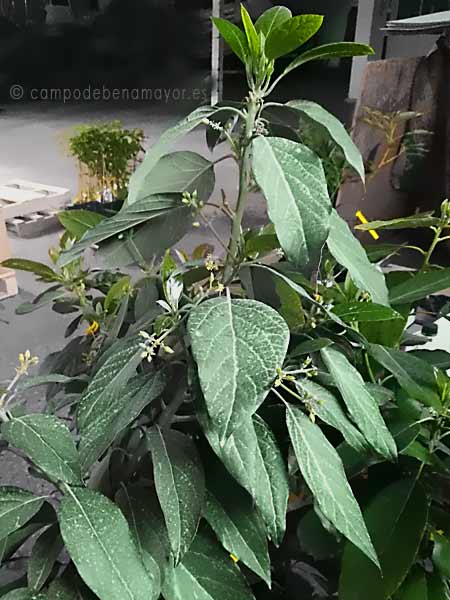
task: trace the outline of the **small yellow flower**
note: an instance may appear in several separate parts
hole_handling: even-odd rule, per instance
[[[24,375],[28,373],[28,369],[32,366],[37,365],[39,361],[38,357],[33,357],[30,351],[28,350],[24,353],[20,353],[18,357],[19,363],[16,368],[16,372],[21,375]]]
[[[85,331],[85,335],[90,336],[88,335],[95,336],[96,334],[100,328],[100,326],[98,322],[94,320],[90,325]]]
[[[212,255],[208,254],[205,259],[205,266],[207,270],[211,272],[219,270],[219,266]]]

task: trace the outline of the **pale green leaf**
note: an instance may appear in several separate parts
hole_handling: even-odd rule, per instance
[[[82,578],[101,600],[148,600],[152,595],[154,584],[147,571],[139,554],[125,518],[119,509],[108,498],[95,491],[79,488],[67,489],[67,494],[61,502],[59,517],[61,532],[68,552]]]
[[[131,278],[128,274],[114,283],[110,288],[105,298],[104,305],[106,312],[113,312],[122,299],[126,296],[130,294],[131,290]]]
[[[271,32],[279,26],[292,18],[292,14],[290,10],[283,6],[275,6],[267,10],[258,18],[255,24],[255,28],[258,33],[262,32],[267,40]]]
[[[189,437],[175,430],[163,432],[159,427],[155,427],[147,434],[152,456],[155,486],[164,516],[175,563],[179,562],[189,549],[196,534],[205,502],[205,481],[202,463],[194,443]]]
[[[367,389],[364,381],[357,370],[342,353],[333,348],[323,348],[321,352],[322,357],[336,384],[351,415],[368,442],[375,451],[389,460],[395,460],[397,453],[396,445],[381,415],[377,402]]]
[[[267,37],[265,48],[265,52],[268,59],[273,60],[290,53],[306,43],[309,39],[315,35],[322,25],[324,16],[303,14],[292,18],[281,23],[277,23],[277,26],[271,30]]]
[[[331,207],[324,170],[321,162],[317,155],[304,145],[282,138],[270,138],[259,136],[253,142],[254,155],[253,168],[255,177],[267,200],[270,220],[274,223],[279,241],[289,260],[299,267],[304,268],[318,260],[322,248],[329,234]]]
[[[325,423],[341,432],[348,444],[357,451],[362,453],[366,453],[368,449],[368,445],[361,433],[348,418],[335,396],[326,389],[308,379],[296,380],[296,386],[298,391],[304,398],[308,408],[315,415]]]
[[[438,410],[440,409],[440,399],[437,391],[436,372],[433,366],[425,361],[407,352],[396,350],[379,345],[371,344],[366,347],[371,356],[386,369],[393,374],[402,388],[413,398],[421,402]]]
[[[29,389],[36,387],[43,386],[51,384],[66,384],[74,380],[72,378],[62,374],[54,373],[49,373],[49,374],[31,377],[27,377],[21,381],[19,380],[16,390],[22,392]]]
[[[277,369],[282,367],[289,343],[289,329],[282,317],[272,308],[262,303],[251,300],[233,300],[229,297],[208,300],[192,310],[188,323],[188,331],[191,339],[194,358],[198,366],[199,377],[208,412],[219,435],[223,445],[236,428],[255,413],[268,393],[277,375]]]
[[[108,410],[97,414],[95,419],[91,420],[88,427],[81,432],[79,450],[83,470],[87,470],[108,448],[120,434],[141,414],[145,407],[156,399],[164,390],[167,380],[167,373],[161,370],[148,375],[139,375],[129,381],[125,388]]]
[[[352,42],[339,42],[321,45],[303,53],[292,61],[284,71],[282,75],[286,75],[293,70],[306,63],[315,60],[326,60],[336,58],[344,58],[349,57],[373,55],[375,51],[368,45]]]
[[[3,424],[1,429],[3,437],[13,446],[23,451],[33,462],[38,467],[54,481],[76,484],[81,482],[81,471],[78,453],[71,433],[65,424],[55,416],[40,414],[31,414],[23,417],[13,418]]]
[[[378,566],[378,559],[365,525],[359,506],[354,497],[346,477],[342,463],[336,451],[319,428],[298,408],[292,405],[287,405],[287,423],[290,436],[301,472],[321,511],[334,527],[361,550],[374,564]]]
[[[36,496],[30,492],[19,488],[9,487],[0,487],[0,540],[2,540],[11,533],[17,530],[27,523],[41,508],[45,499],[45,496]]]
[[[241,17],[248,43],[248,45],[252,52],[253,56],[258,56],[260,52],[260,41],[257,32],[250,16],[247,10],[243,4],[241,4]]]
[[[58,218],[65,230],[69,232],[75,239],[79,240],[84,236],[86,232],[94,228],[106,218],[102,215],[95,212],[83,209],[79,209],[77,210],[69,210],[58,213]]]
[[[196,537],[190,551],[176,568],[169,571],[163,590],[164,600],[254,600],[254,597],[244,577],[227,552],[223,550],[207,531],[201,530]]]
[[[225,41],[234,53],[240,59],[242,63],[246,64],[246,61],[249,54],[249,48],[247,39],[245,33],[233,23],[224,19],[218,18],[212,18],[213,22],[216,27]]]
[[[336,211],[332,211],[330,234],[328,240],[328,248],[338,263],[345,267],[348,271],[355,284],[362,290],[370,293],[373,301],[378,304],[389,306],[389,299],[387,287],[383,273],[377,269],[377,267],[370,262],[363,247],[353,234],[345,221],[340,217]]]
[[[27,577],[28,575],[28,585],[36,591],[40,591],[45,584],[50,575],[55,564],[63,548],[63,543],[58,525],[54,524],[48,528],[39,536],[34,544],[28,566]]]
[[[361,178],[364,182],[365,176],[365,169],[363,160],[360,152],[342,123],[332,114],[317,103],[305,100],[294,100],[287,103],[287,106],[296,110],[304,117],[316,127],[325,132],[342,151],[347,162]]]
[[[129,187],[128,205],[132,205],[141,198],[146,196],[146,183],[150,174],[160,159],[168,150],[173,143],[180,137],[188,133],[204,122],[204,119],[209,118],[221,109],[205,106],[198,108],[176,125],[165,132],[151,148],[146,154],[144,160],[131,177]]]
[[[391,288],[390,293],[390,300],[393,305],[403,304],[407,304],[421,300],[432,294],[448,289],[450,286],[450,269],[444,269],[425,272],[414,275]]]
[[[208,488],[205,517],[226,550],[232,554],[241,562],[260,577],[270,586],[271,582],[270,561],[264,527],[260,517],[256,511],[252,498],[223,470],[219,470],[214,466],[214,474],[208,481]]]
[[[45,264],[30,260],[15,258],[11,258],[0,263],[0,266],[19,271],[23,271],[33,273],[43,281],[50,283],[53,282],[60,282],[61,278],[52,268]]]
[[[338,304],[333,308],[333,312],[343,320],[346,322],[374,322],[387,321],[395,319],[402,319],[402,315],[389,307],[369,302],[352,302],[350,303]]]
[[[103,417],[105,412],[109,410],[124,391],[128,382],[136,372],[136,368],[142,360],[142,350],[139,345],[142,340],[137,336],[126,340],[108,358],[94,376],[87,389],[82,396],[79,403],[77,415],[78,426],[81,432],[87,429],[90,425]]]
[[[414,563],[427,524],[428,512],[428,501],[422,489],[413,482],[405,480],[396,482],[380,492],[375,498],[364,513],[365,520],[375,548],[380,559],[381,571],[375,567],[354,545],[348,543],[344,551],[340,584],[339,598],[343,600],[378,600],[391,597],[400,586]]]

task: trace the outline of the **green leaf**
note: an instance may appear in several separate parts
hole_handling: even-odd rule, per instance
[[[72,574],[73,568],[70,567],[65,570],[63,576],[53,580],[49,587],[47,594],[48,600],[97,600],[97,598],[84,584],[80,578],[76,575]]]
[[[243,4],[241,4],[241,17],[244,28],[246,34],[248,45],[250,49],[253,56],[258,56],[261,50],[259,37],[251,18],[247,10]]]
[[[58,525],[54,524],[45,530],[37,539],[33,547],[30,559],[28,565],[28,585],[36,591],[40,591],[48,579],[59,556],[63,548],[63,543]]]
[[[118,280],[115,284],[113,284],[106,295],[104,303],[104,307],[107,312],[113,312],[114,310],[123,298],[130,293],[131,289],[131,277],[127,275]]]
[[[259,136],[253,142],[254,155],[253,160],[254,175],[267,200],[270,220],[274,223],[279,241],[289,260],[299,267],[304,268],[318,260],[323,245],[326,241],[329,233],[331,207],[324,170],[321,162],[317,155],[304,145],[282,138],[269,138]]]
[[[258,18],[255,24],[255,28],[258,33],[263,33],[266,39],[268,38],[272,31],[292,18],[292,14],[290,10],[283,6],[275,6],[267,10]]]
[[[175,563],[177,565],[189,549],[196,534],[205,502],[205,482],[203,468],[200,457],[194,444],[189,437],[174,430],[163,432],[158,426],[151,429],[148,435],[149,446],[152,454],[155,486],[164,516]]]
[[[364,231],[390,229],[408,229],[438,226],[440,223],[440,219],[436,217],[433,217],[434,212],[427,212],[423,213],[415,214],[409,217],[404,217],[386,221],[380,220],[374,221],[364,224],[360,224],[356,225],[355,229]]]
[[[386,369],[393,374],[401,387],[413,398],[420,401],[426,405],[431,406],[439,411],[441,405],[439,396],[437,392],[436,376],[433,366],[419,358],[407,352],[396,350],[379,345],[369,344],[367,349],[371,356]]]
[[[404,584],[396,595],[394,600],[445,600],[445,596],[429,596],[428,589],[427,580],[425,572],[417,570],[408,577]]]
[[[225,446],[221,445],[216,431],[211,425],[202,408],[198,415],[207,438],[214,451],[234,478],[246,489],[253,498],[258,509],[265,523],[269,536],[276,545],[280,545],[285,533],[289,487],[286,467],[275,437],[265,422],[257,415],[245,421],[231,436]]]
[[[209,480],[205,516],[207,521],[226,550],[232,554],[247,567],[264,580],[270,588],[271,582],[271,576],[270,561],[266,537],[263,524],[254,506],[252,498],[223,470],[217,470],[217,466],[214,466],[214,477]]]
[[[348,271],[355,284],[362,290],[370,293],[373,301],[378,304],[389,306],[389,300],[387,287],[383,273],[374,265],[368,259],[364,249],[360,242],[355,238],[347,224],[338,214],[336,211],[332,211],[330,235],[328,239],[328,248],[338,263],[345,267]]]
[[[126,386],[107,410],[101,414],[97,413],[96,418],[90,421],[88,426],[81,432],[79,450],[83,471],[89,469],[93,464],[108,448],[120,434],[141,414],[145,407],[159,397],[164,390],[167,382],[167,375],[165,371],[160,370],[148,375],[139,375],[129,381]]]
[[[23,589],[18,589],[14,590],[3,596],[2,595],[3,600],[47,600],[46,595],[38,593],[33,592],[33,591],[26,588],[21,588]]]
[[[332,311],[344,321],[349,322],[377,322],[403,318],[398,312],[397,312],[389,307],[369,302],[353,302],[345,304],[337,304]]]
[[[367,443],[362,435],[359,431],[348,418],[338,401],[333,394],[326,389],[308,379],[296,380],[297,391],[304,399],[308,409],[325,423],[341,432],[348,444],[357,451],[362,453],[366,453],[368,449]]]
[[[319,351],[323,348],[329,347],[333,344],[332,340],[325,338],[317,338],[303,342],[294,348],[289,354],[290,358],[295,358],[301,356],[312,354]]]
[[[126,206],[118,213],[114,217],[106,219],[93,229],[86,232],[82,239],[70,249],[62,253],[58,262],[62,265],[69,263],[79,256],[85,250],[94,244],[98,244],[117,236],[144,224],[148,227],[154,222],[160,224],[161,220],[167,215],[173,216],[179,211],[185,212],[186,208],[181,201],[180,195],[167,194],[152,196],[147,196],[131,206]],[[125,246],[123,239],[119,241],[122,246]],[[145,226],[140,229],[145,231]]]
[[[56,373],[51,373],[49,374],[31,377],[28,377],[18,382],[16,389],[21,392],[35,387],[44,386],[51,384],[61,384],[63,385],[72,382],[74,379],[65,375],[60,374]]]
[[[3,424],[1,429],[3,437],[13,446],[21,450],[30,457],[34,464],[53,480],[57,482],[61,482],[76,484],[81,482],[81,472],[79,459],[74,439],[71,433],[65,424],[55,416],[40,414],[31,414],[23,417],[14,418]]]
[[[433,562],[436,567],[444,577],[450,579],[450,538],[446,535],[435,532],[434,535],[434,545],[432,557]]]
[[[231,558],[219,545],[207,531],[201,530],[195,539],[190,551],[176,568],[169,571],[163,590],[164,600],[185,600],[189,599],[202,600],[254,600],[254,597],[244,577]]]
[[[415,302],[425,298],[431,294],[437,293],[450,287],[450,269],[443,269],[421,273],[414,275],[405,281],[391,288],[390,293],[390,299],[392,304],[403,304]]]
[[[326,60],[336,58],[344,58],[349,57],[373,55],[375,51],[368,45],[352,42],[339,42],[335,43],[331,43],[319,46],[305,52],[292,61],[284,71],[283,76],[302,65],[314,60]]]
[[[428,600],[432,600],[436,599],[443,600],[450,600],[450,591],[448,581],[446,578],[441,578],[439,574],[435,572],[427,577],[428,583]],[[410,599],[404,599],[400,598],[400,600],[412,600]]]
[[[351,415],[368,442],[374,450],[389,460],[396,460],[397,452],[395,442],[385,424],[376,401],[366,388],[365,383],[358,371],[347,359],[342,353],[332,348],[326,348],[321,350],[322,357],[336,384]]]
[[[276,291],[281,303],[278,311],[285,320],[292,332],[303,327],[305,323],[305,315],[300,297],[288,284],[281,279],[277,279],[276,284]]]
[[[325,529],[316,513],[315,509],[310,509],[299,521],[297,529],[297,536],[301,549],[316,560],[324,560],[336,556],[339,549],[337,537]]]
[[[365,520],[381,563],[381,572],[353,545],[347,544],[343,557],[339,595],[341,600],[380,600],[391,597],[403,582],[415,560],[427,524],[428,512],[428,501],[422,489],[413,482],[404,480],[394,483],[380,492],[364,513]]]
[[[306,43],[321,28],[323,21],[323,16],[317,15],[305,15],[297,16],[278,24],[270,32],[266,39],[265,52],[268,59],[273,60],[290,53]]]
[[[276,377],[277,369],[283,365],[289,342],[289,329],[283,318],[272,308],[262,303],[251,300],[233,300],[229,297],[208,300],[191,311],[187,328],[191,339],[193,356],[198,366],[199,377],[208,412],[223,444],[243,421],[254,414],[268,393]]]
[[[78,406],[77,421],[81,434],[92,424],[103,418],[106,412],[110,410],[125,389],[128,382],[136,372],[136,368],[142,360],[142,349],[140,348],[141,337],[127,338],[108,358],[94,376],[86,391],[82,395]]]
[[[172,194],[197,191],[199,199],[206,202],[214,189],[215,183],[214,164],[199,154],[191,151],[178,151],[163,156],[159,160],[145,185],[145,197],[157,196],[161,194]],[[136,210],[136,203],[129,207]]]
[[[169,564],[170,552],[170,546],[163,514],[154,489],[143,488],[136,485],[131,485],[126,488],[121,488],[116,497],[117,502],[126,516],[140,552],[142,556],[151,556],[158,566],[161,581],[163,581]]]
[[[227,20],[219,18],[212,18],[213,22],[220,34],[236,56],[240,59],[242,63],[246,64],[246,61],[249,54],[249,48],[247,38],[244,32],[238,27],[231,22]]]
[[[0,263],[2,267],[20,271],[30,272],[39,277],[42,281],[50,283],[51,282],[60,282],[61,280],[60,276],[55,271],[45,264],[34,261],[22,259],[11,258]]]
[[[347,162],[361,178],[364,182],[365,176],[365,169],[363,160],[359,150],[341,122],[334,116],[317,103],[305,100],[294,100],[287,103],[287,106],[297,111],[316,127],[325,132],[342,151]]]
[[[317,425],[313,424],[307,416],[298,408],[287,404],[287,423],[290,436],[301,472],[321,511],[334,527],[361,550],[377,566],[379,562],[368,533],[358,504],[347,481],[342,463],[336,451]]]
[[[146,196],[146,184],[159,160],[168,150],[173,143],[180,137],[188,133],[204,122],[205,119],[212,117],[215,113],[227,108],[215,108],[206,106],[198,108],[176,125],[165,132],[146,154],[144,160],[131,177],[129,184],[129,194],[127,202],[128,206],[132,205],[142,198]],[[242,31],[241,33],[245,41],[245,36]]]
[[[32,493],[22,489],[8,486],[6,487],[0,487],[0,540],[2,540],[11,533],[19,529],[29,521],[41,508],[45,500],[45,496],[36,496]]]
[[[109,499],[97,492],[88,489],[74,488],[66,488],[67,492],[61,503],[59,518],[62,536],[69,554],[82,578],[101,600],[148,600],[153,591],[153,582],[145,568],[132,537],[126,520],[119,509]]]
[[[85,234],[88,231],[95,228],[101,222],[106,218],[102,215],[88,210],[81,209],[77,210],[63,211],[58,214],[58,218],[65,230],[69,232],[76,240],[80,240]]]

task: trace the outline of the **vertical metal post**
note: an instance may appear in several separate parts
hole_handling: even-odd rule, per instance
[[[224,48],[222,40],[217,29],[213,25],[212,29],[211,76],[212,83],[211,88],[211,105],[214,105],[221,101],[223,96],[223,74]],[[212,17],[222,18],[224,13],[224,0],[212,0]]]

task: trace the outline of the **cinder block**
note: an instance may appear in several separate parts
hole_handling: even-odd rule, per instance
[[[6,225],[9,231],[21,238],[32,238],[47,234],[53,231],[56,231],[62,227],[57,217],[58,211],[42,211],[44,212],[35,213],[7,220]]]
[[[10,297],[15,296],[18,292],[17,282],[16,280],[15,273],[13,270],[0,267],[0,300]]]
[[[59,187],[51,186],[19,179],[16,179],[0,186],[0,206],[5,220],[21,217],[34,213],[53,210],[61,210],[71,202],[71,195],[68,189]]]

